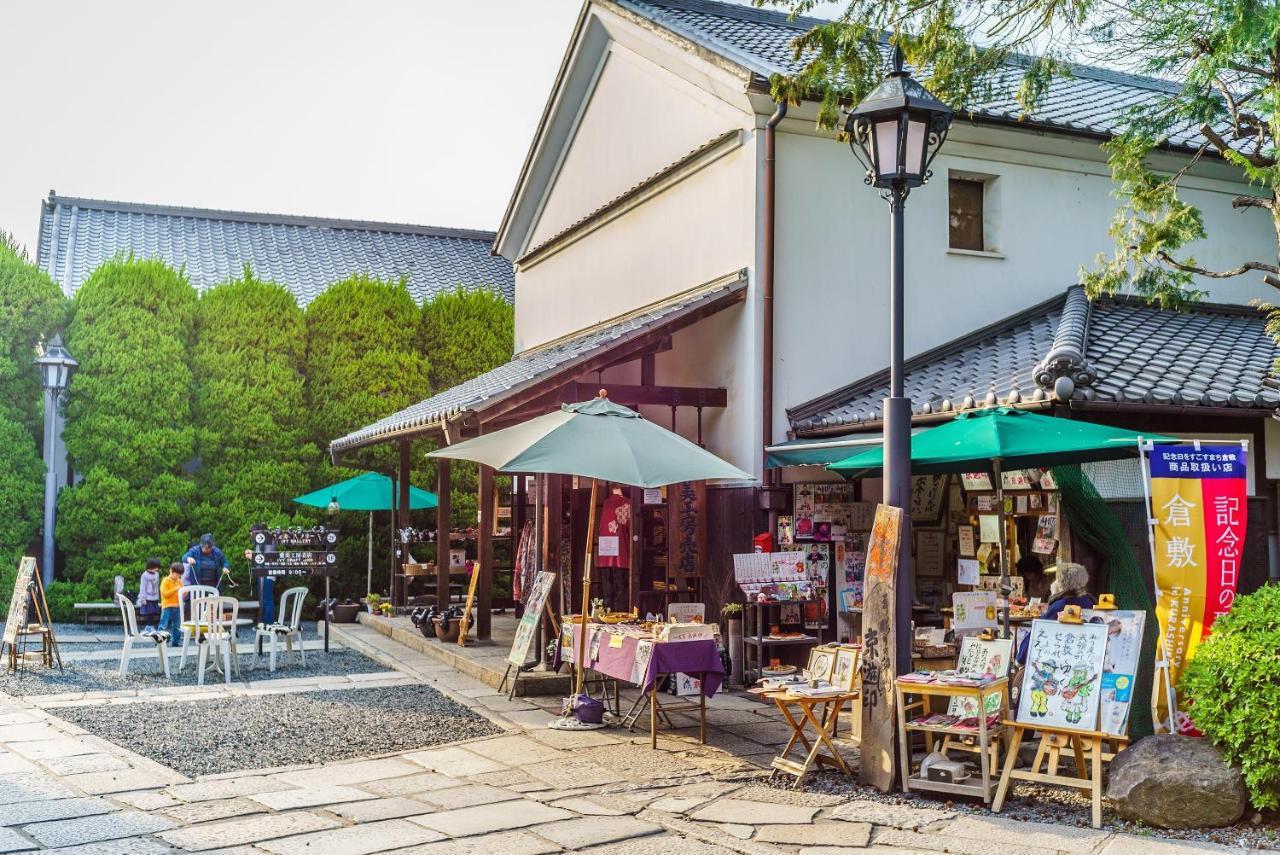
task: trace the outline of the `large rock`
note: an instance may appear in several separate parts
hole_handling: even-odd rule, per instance
[[[1144,738],[1117,754],[1110,766],[1107,794],[1119,814],[1127,819],[1165,828],[1218,827],[1232,825],[1240,819],[1246,807],[1247,794],[1241,774],[1226,763],[1218,750],[1205,739],[1164,734]]]

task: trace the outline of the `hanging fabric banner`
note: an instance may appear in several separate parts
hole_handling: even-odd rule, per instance
[[[1235,597],[1245,538],[1247,511],[1247,447],[1243,444],[1153,444],[1147,453],[1151,506],[1153,561],[1157,591],[1157,614],[1163,636],[1170,681],[1174,686],[1203,638],[1207,637],[1217,616],[1230,610]]]

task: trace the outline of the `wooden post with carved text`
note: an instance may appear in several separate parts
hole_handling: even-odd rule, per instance
[[[895,607],[896,575],[903,513],[902,509],[881,504],[877,506],[866,559],[863,623],[863,648],[860,662],[862,722],[859,781],[888,793],[893,787],[895,773],[895,721],[894,698],[896,631]]]

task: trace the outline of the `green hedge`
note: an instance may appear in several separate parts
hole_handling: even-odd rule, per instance
[[[458,289],[442,292],[423,305],[418,336],[419,347],[431,360],[431,387],[434,392],[443,391],[505,363],[512,358],[514,341],[514,309],[496,289]],[[473,527],[477,521],[478,475],[476,465],[456,460],[451,467],[451,518],[454,526]],[[425,475],[434,487],[434,466]]]
[[[420,312],[403,282],[391,283],[358,275],[332,285],[309,305],[305,311],[308,346],[306,375],[312,437],[318,447],[327,449],[329,442],[429,396],[429,360],[418,351],[416,340]],[[367,555],[367,513],[340,513],[335,521],[345,534],[339,550],[340,572],[335,591],[352,598],[364,595]],[[334,467],[325,454],[312,476],[312,486],[317,488],[352,476],[365,469],[392,472],[398,460],[395,447],[387,445],[364,450],[346,463],[351,467]],[[380,514],[375,533],[375,565],[384,577],[387,565],[386,514]]]
[[[1196,727],[1223,751],[1228,761],[1241,769],[1254,807],[1273,810],[1280,808],[1280,696],[1280,586],[1272,584],[1235,600],[1231,611],[1216,618],[1211,636],[1198,647],[1179,682],[1185,705]]]
[[[248,570],[241,553],[247,544],[249,527],[257,521],[275,525],[294,524],[291,498],[308,491],[319,453],[308,434],[304,373],[307,342],[304,315],[292,294],[280,285],[257,280],[247,268],[242,278],[213,287],[202,295],[197,309],[192,363],[196,384],[194,407],[197,455],[202,463],[196,473],[196,503],[191,515],[193,531],[214,533],[238,571]]]
[[[187,526],[195,488],[186,470],[194,463],[195,435],[191,406],[193,381],[190,364],[197,296],[184,276],[158,261],[118,258],[104,263],[82,284],[73,301],[66,346],[80,362],[68,399],[65,439],[70,466],[85,477],[62,492],[59,499],[58,542],[66,557],[65,578],[86,585],[85,596],[108,597],[111,579],[118,573],[130,578],[140,573],[143,559],[151,555],[174,561],[191,539]]]
[[[57,284],[43,271],[29,262],[6,235],[0,232],[0,411],[6,411],[25,425],[35,437],[41,437],[43,410],[40,377],[33,365],[37,344],[62,328],[66,319],[67,302]]]

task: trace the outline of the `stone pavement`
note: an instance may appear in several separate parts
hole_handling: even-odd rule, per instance
[[[536,855],[559,852],[686,855],[801,853],[805,855],[930,852],[994,855],[1072,853],[1106,855],[1175,855],[1179,853],[1245,851],[959,813],[939,805],[930,809],[779,790],[761,784],[762,769],[751,758],[776,751],[775,722],[750,700],[715,697],[711,739],[729,750],[700,746],[689,728],[660,738],[658,751],[649,750],[647,734],[620,731],[566,732],[548,730],[546,699],[507,700],[492,689],[370,631],[354,628],[345,643],[397,662],[403,675],[432,685],[489,716],[509,730],[502,735],[418,751],[320,766],[244,771],[193,780],[56,719],[57,709],[40,709],[19,699],[0,698],[0,852],[147,853],[165,851],[347,855],[388,852],[446,855]]]

